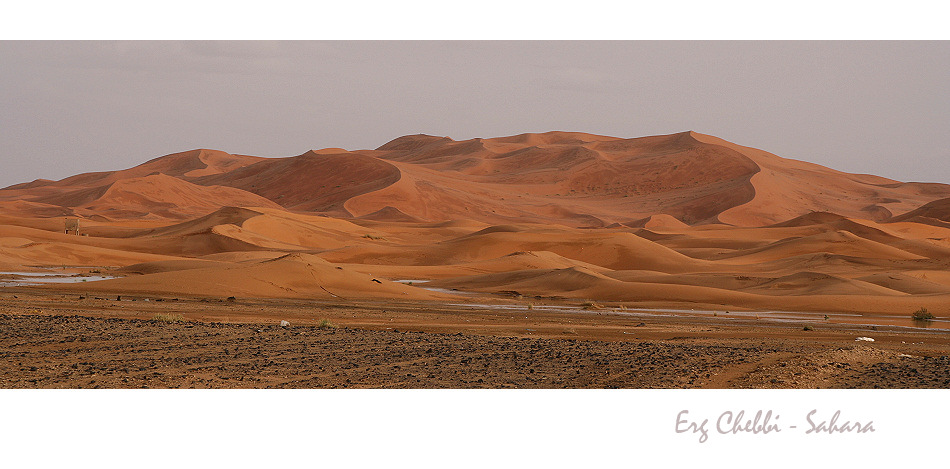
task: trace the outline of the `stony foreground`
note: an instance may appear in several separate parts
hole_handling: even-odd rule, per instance
[[[950,359],[946,356],[911,356],[872,344],[858,343],[839,346],[771,338],[720,340],[721,344],[682,343],[675,341],[612,341],[503,337],[463,334],[360,329],[309,325],[288,326],[49,315],[1,314],[0,323],[0,388],[748,388],[950,388]]]

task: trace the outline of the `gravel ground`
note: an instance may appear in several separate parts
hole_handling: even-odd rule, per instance
[[[809,341],[769,338],[721,340],[714,344],[676,340],[605,341],[552,338],[503,337],[467,334],[296,325],[285,327],[274,325],[89,317],[72,315],[0,314],[0,388],[17,388],[946,388],[950,387],[950,359],[946,356],[915,356],[863,343],[831,345]]]

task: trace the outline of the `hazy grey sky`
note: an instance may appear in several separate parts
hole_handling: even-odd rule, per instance
[[[695,130],[748,146],[850,172],[870,173],[906,181],[950,182],[950,149],[945,141],[950,131],[950,42],[623,41],[529,42],[493,41],[464,42],[442,41],[177,42],[1,41],[0,46],[0,187],[39,178],[58,179],[81,172],[123,169],[162,155],[201,147],[266,157],[292,156],[317,148],[370,149],[401,135],[420,133],[463,139],[559,130],[631,137]]]

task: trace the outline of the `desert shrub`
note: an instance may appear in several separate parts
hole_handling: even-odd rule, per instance
[[[338,327],[338,326],[327,319],[323,319],[317,324],[317,328],[322,329],[334,329]]]
[[[807,325],[802,329],[805,331],[812,331],[814,327]]]
[[[364,238],[372,240],[383,240],[386,238],[369,234],[366,234],[362,237]]]
[[[933,319],[935,317],[930,313],[929,313],[926,307],[922,307],[916,311],[912,315],[912,319],[919,321],[928,321]]]

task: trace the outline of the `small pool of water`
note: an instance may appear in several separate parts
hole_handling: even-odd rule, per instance
[[[95,275],[69,274],[58,272],[34,272],[0,271],[0,287],[15,286],[26,286],[59,283],[77,283],[111,279],[117,278],[113,276]]]

